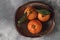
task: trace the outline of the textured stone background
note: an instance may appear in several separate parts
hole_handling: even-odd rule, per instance
[[[14,23],[14,17],[16,9],[20,6],[29,1],[36,1],[34,0],[0,0],[0,40],[60,40],[60,0],[36,0],[39,1],[43,1],[50,4],[51,5],[52,5],[55,11],[56,16],[55,14],[55,20],[56,24],[54,30],[48,35],[42,37],[36,38],[29,38],[19,35],[20,34],[16,31]]]

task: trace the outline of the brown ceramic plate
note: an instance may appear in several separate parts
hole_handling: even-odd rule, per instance
[[[15,18],[15,22],[16,28],[19,33],[20,34],[27,37],[40,37],[47,34],[51,32],[54,27],[55,24],[54,19],[54,12],[53,8],[49,5],[48,4],[36,1],[31,1],[33,2],[29,2],[19,7],[16,12]],[[40,8],[49,10],[51,13],[51,15],[49,21],[48,21],[44,23],[42,21],[43,28],[41,32],[42,33],[39,33],[35,35],[31,34],[27,29],[27,26],[28,20],[20,25],[20,27],[17,23],[18,19],[23,15],[24,11],[25,10],[27,6],[33,6],[35,8],[39,9]]]

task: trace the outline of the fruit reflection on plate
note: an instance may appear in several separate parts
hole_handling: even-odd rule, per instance
[[[52,11],[54,11],[52,7],[44,3],[36,1],[31,1],[33,2],[29,2],[23,5],[17,9],[15,17],[15,22],[17,30],[20,34],[25,36],[28,37],[40,37],[47,34],[51,32],[54,27],[55,22],[54,21],[54,12]]]

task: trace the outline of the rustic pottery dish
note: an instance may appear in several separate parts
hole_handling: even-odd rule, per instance
[[[54,19],[54,12],[53,8],[49,5],[45,3],[37,1],[31,1],[33,2],[29,2],[19,7],[16,11],[15,18],[15,22],[16,28],[20,35],[22,35],[28,37],[40,37],[45,35],[49,33],[53,30],[55,24]],[[27,28],[27,24],[29,20],[28,20],[25,22],[19,25],[17,22],[19,18],[23,15],[23,13],[27,6],[33,6],[33,7],[38,9],[41,8],[49,10],[51,13],[51,15],[49,21],[43,23],[42,21],[42,25],[43,27],[41,32],[35,35],[31,34],[28,30]]]

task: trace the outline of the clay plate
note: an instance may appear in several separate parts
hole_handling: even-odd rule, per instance
[[[54,12],[53,8],[49,5],[45,3],[37,1],[31,1],[33,2],[29,2],[21,6],[16,10],[15,21],[16,28],[20,35],[22,35],[28,37],[40,37],[45,35],[49,33],[53,30],[55,24],[54,19]],[[46,22],[44,24],[42,21],[43,28],[41,32],[42,33],[39,33],[35,35],[32,34],[28,31],[27,26],[28,20],[25,22],[19,25],[17,23],[18,19],[23,15],[23,13],[27,6],[32,6],[38,9],[41,8],[49,10],[51,13],[50,19]]]

